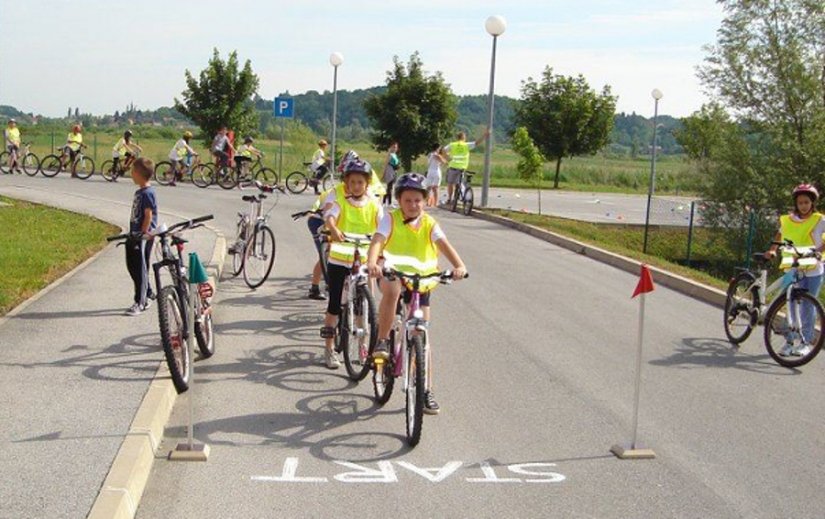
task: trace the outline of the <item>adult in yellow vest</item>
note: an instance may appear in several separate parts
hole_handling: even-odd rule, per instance
[[[325,362],[328,369],[338,369],[340,362],[334,349],[335,326],[341,313],[342,294],[345,280],[351,271],[355,253],[355,245],[345,241],[345,236],[362,238],[366,244],[368,235],[373,235],[384,212],[379,202],[367,192],[372,175],[371,165],[363,160],[355,159],[344,165],[343,181],[346,186],[347,195],[341,199],[337,198],[324,213],[324,220],[330,236],[330,249],[327,264],[329,299],[323,327],[321,329],[321,337],[325,339]]]
[[[477,145],[488,138],[490,132],[488,128],[479,140],[467,142],[465,132],[459,132],[457,136],[457,140],[450,143],[443,147],[442,151],[446,153],[449,157],[448,162],[448,168],[446,177],[448,193],[448,200],[452,200],[454,189],[460,179],[461,173],[469,168],[469,163],[470,151],[474,149]]]
[[[794,209],[787,215],[780,216],[780,227],[774,238],[774,242],[780,242],[786,239],[791,240],[796,248],[801,252],[815,250],[821,253],[825,247],[822,236],[825,231],[825,217],[814,208],[819,197],[818,191],[813,185],[805,183],[798,186],[793,190]],[[806,301],[803,301],[800,310],[802,338],[793,333],[786,336],[786,343],[778,353],[782,356],[804,356],[811,352],[811,339],[814,334],[815,307]],[[819,258],[805,258],[798,261],[799,271],[803,277],[800,281],[800,286],[808,291],[812,296],[817,297],[822,286],[825,269]],[[793,251],[783,249],[781,268],[786,271],[790,269],[793,263]],[[773,244],[766,253],[767,258],[773,257],[777,251],[777,246]],[[785,283],[790,283],[794,279],[788,279]]]
[[[429,274],[438,271],[438,254],[443,254],[453,266],[455,280],[463,279],[466,273],[466,267],[458,254],[449,242],[435,219],[425,212],[427,193],[424,176],[416,173],[408,173],[401,176],[396,182],[394,194],[400,207],[387,213],[380,222],[370,245],[368,256],[368,266],[371,276],[381,279],[383,265],[378,261],[383,255],[385,265],[403,272]],[[378,342],[374,351],[374,358],[386,360],[389,356],[389,336],[398,300],[403,289],[400,280],[389,281],[385,279],[380,283],[382,298],[379,308],[378,329]],[[425,393],[425,413],[437,414],[440,408],[434,398],[431,382]],[[424,319],[430,321],[430,292],[423,293],[420,301]],[[429,357],[426,363],[428,370],[428,380],[432,380],[432,363]],[[422,290],[433,290],[434,284]],[[432,355],[432,342],[428,351]]]
[[[4,131],[4,137],[6,148],[9,154],[8,161],[8,170],[10,174],[13,173],[13,168],[17,161],[17,170],[20,174],[19,157],[15,161],[15,152],[19,152],[21,142],[20,131],[16,124],[16,120],[12,118],[7,122],[7,127]]]

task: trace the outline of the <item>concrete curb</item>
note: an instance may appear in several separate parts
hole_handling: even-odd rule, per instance
[[[639,274],[641,262],[599,248],[534,226],[514,221],[504,217],[473,210],[471,215],[477,218],[506,226],[525,233],[537,238],[633,274]],[[726,296],[725,292],[655,267],[649,266],[650,270],[653,276],[654,282],[709,304],[720,307],[724,307]]]
[[[171,414],[177,395],[170,377],[168,376],[166,364],[162,360],[128,430],[88,516],[89,519],[132,519],[135,515],[144,490],[150,475],[156,452],[162,440],[165,426]],[[214,227],[205,226],[216,234],[212,257],[206,268],[212,285],[217,295],[217,285],[221,278],[226,252],[226,241],[224,235]]]

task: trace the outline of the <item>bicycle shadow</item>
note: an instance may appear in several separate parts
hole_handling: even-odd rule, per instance
[[[12,320],[45,320],[71,318],[104,317],[121,316],[125,316],[125,308],[110,309],[85,310],[58,312],[23,312],[8,319]]]
[[[761,355],[749,354],[743,352],[737,347],[725,340],[717,338],[683,338],[681,344],[677,345],[675,351],[670,356],[649,361],[650,365],[688,369],[695,367],[701,367],[727,369],[738,369],[758,373],[776,375],[798,375],[802,372],[797,369],[790,369],[777,365],[767,353]]]

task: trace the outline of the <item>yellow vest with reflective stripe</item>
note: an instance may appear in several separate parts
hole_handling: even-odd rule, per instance
[[[16,128],[6,128],[6,137],[9,142],[18,146],[20,145],[20,132],[19,128],[15,127]]]
[[[129,150],[126,145],[125,138],[121,138],[115,145],[113,148],[113,152],[115,152],[122,156]]]
[[[366,236],[373,234],[377,227],[379,206],[369,195],[365,195],[367,202],[363,207],[357,207],[346,200],[340,207],[340,213],[335,225],[344,233],[351,237],[360,237],[365,241],[360,248],[363,256],[370,243]],[[330,247],[329,258],[337,263],[344,264],[351,266],[354,260],[355,244],[344,242],[331,242]]]
[[[69,147],[73,150],[76,151],[80,149],[80,145],[83,142],[82,133],[69,133],[67,137],[67,142],[69,143]]]
[[[796,221],[789,215],[784,215],[780,217],[780,232],[783,239],[789,239],[800,252],[804,252],[812,250],[816,245],[816,240],[814,236],[814,232],[822,217],[822,213],[816,212],[802,221]],[[781,269],[786,270],[792,268],[794,250],[782,248],[782,261],[780,265]],[[804,258],[798,260],[800,270],[811,270],[817,267],[818,261],[814,258]]]
[[[469,164],[469,159],[470,149],[468,144],[464,141],[456,141],[449,144],[451,158],[448,164],[449,168],[464,170],[468,168]]]
[[[184,159],[188,156],[189,152],[184,139],[181,139],[176,143],[175,154],[179,161]],[[176,145],[183,143],[182,145],[178,146]]]
[[[428,214],[423,212],[419,228],[415,229],[409,224],[404,224],[404,217],[400,208],[393,210],[390,214],[392,221],[391,234],[386,240],[383,252],[387,265],[401,272],[413,274],[429,274],[438,270],[438,249],[431,239],[431,234],[437,222]],[[421,288],[422,292],[431,290],[438,284],[437,280],[422,281]]]
[[[252,158],[253,153],[252,152],[250,146],[246,145],[242,145],[239,149],[239,153],[240,155],[245,157]]]

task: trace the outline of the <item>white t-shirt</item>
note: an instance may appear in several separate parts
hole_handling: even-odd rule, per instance
[[[436,152],[431,152],[428,156],[428,170],[427,172],[428,176],[433,175],[441,175],[441,163],[437,156]]]
[[[311,166],[310,166],[313,172],[316,172],[319,168],[325,164],[325,154],[323,150],[319,148],[314,154],[312,158],[312,162]]]
[[[392,228],[392,218],[389,212],[384,214],[382,218],[380,219],[376,234],[380,234],[386,238],[391,234]],[[446,238],[445,234],[438,223],[433,226],[430,237],[433,243],[435,243],[442,239]],[[417,219],[410,223],[415,229],[421,225],[421,215]]]

